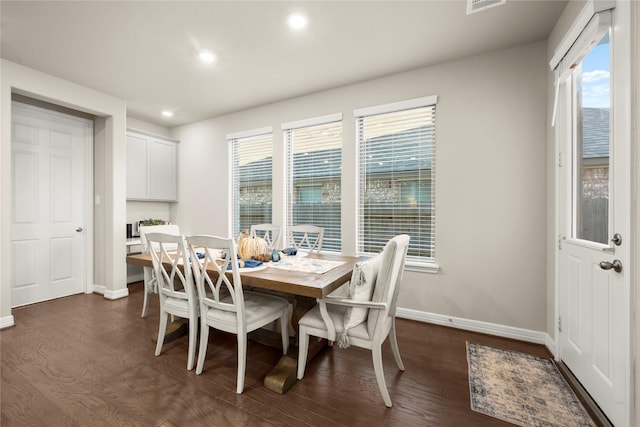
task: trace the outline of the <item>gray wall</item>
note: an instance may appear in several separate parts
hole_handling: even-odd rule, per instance
[[[228,152],[225,134],[272,125],[274,132],[274,170],[281,170],[283,163],[281,123],[334,113],[343,113],[343,252],[355,253],[355,229],[356,193],[354,109],[430,95],[438,95],[437,116],[436,217],[436,258],[441,268],[438,274],[408,271],[399,297],[399,308],[544,332],[547,324],[545,231],[546,227],[546,170],[547,82],[546,43],[542,41],[510,49],[484,54],[264,106],[172,129],[171,136],[180,140],[180,203],[175,206],[175,220],[186,233],[228,234]],[[284,196],[279,192],[274,195],[274,206],[282,206]],[[274,177],[274,188],[285,188],[282,179]],[[274,211],[274,222],[282,221],[282,212]]]

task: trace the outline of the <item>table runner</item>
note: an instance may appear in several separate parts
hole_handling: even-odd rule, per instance
[[[295,256],[283,256],[279,262],[274,262],[268,263],[268,267],[284,270],[318,274],[323,274],[332,269],[344,264],[346,263],[342,261],[325,260]]]

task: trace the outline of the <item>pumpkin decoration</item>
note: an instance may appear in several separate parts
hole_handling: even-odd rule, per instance
[[[238,256],[242,259],[253,259],[268,253],[269,251],[268,245],[266,241],[262,238],[258,237],[242,238],[238,245]]]

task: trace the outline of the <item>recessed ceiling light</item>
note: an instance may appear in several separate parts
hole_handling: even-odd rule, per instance
[[[198,56],[201,61],[208,64],[214,62],[215,58],[215,56],[212,51],[206,50],[201,50],[198,52]]]
[[[308,21],[307,17],[303,14],[299,13],[294,13],[290,15],[289,14],[288,23],[289,27],[294,30],[300,30],[306,27],[308,22]]]
[[[165,117],[171,117],[173,116],[173,112],[165,110],[166,111],[162,111],[162,115]]]

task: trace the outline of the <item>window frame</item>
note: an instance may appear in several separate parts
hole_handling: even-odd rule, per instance
[[[229,150],[228,149],[229,179],[229,185],[228,198],[229,202],[228,209],[228,236],[235,236],[242,231],[235,231],[236,226],[240,227],[240,224],[235,222],[240,219],[239,202],[239,193],[235,185],[239,185],[238,170],[235,163],[235,155],[236,145],[240,140],[271,135],[271,157],[273,162],[273,154],[274,147],[273,140],[273,128],[270,126],[245,131],[227,134],[226,137]],[[273,219],[274,214],[272,205],[271,219]],[[273,182],[273,163],[271,174]],[[273,199],[273,186],[272,188],[272,201]],[[236,207],[238,210],[236,213]]]
[[[293,202],[297,203],[293,189],[293,152],[290,146],[290,132],[300,129],[334,123],[340,123],[340,157],[342,163],[344,140],[343,113],[334,113],[300,120],[282,123],[281,126],[283,136],[284,156],[284,182],[285,186],[284,199],[284,203],[283,236],[288,236],[288,229],[293,225]],[[344,248],[343,241],[342,218],[343,203],[340,199],[339,232],[340,250],[327,249],[325,244],[321,251],[331,253],[342,253]],[[341,171],[339,178],[342,186],[343,175]],[[327,242],[327,234],[325,229],[324,241]]]
[[[361,119],[368,117],[433,106],[435,112],[438,96],[433,95],[401,101],[356,109],[353,112],[355,119],[356,147],[356,175],[358,179],[358,184],[356,190],[356,198],[357,202],[356,211],[356,250],[358,256],[369,256],[373,253],[364,252],[361,231],[361,220],[364,208],[362,194],[361,167],[363,163],[361,147],[362,139],[360,125]],[[432,273],[438,273],[440,268],[436,258],[436,185],[436,138],[434,129],[431,153],[431,178],[430,182],[431,190],[431,224],[432,228],[431,235],[432,257],[408,256],[405,263],[405,270]],[[433,125],[436,129],[436,119],[434,114]]]

